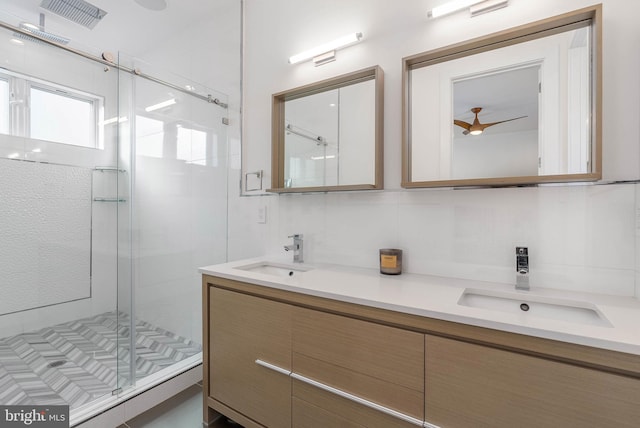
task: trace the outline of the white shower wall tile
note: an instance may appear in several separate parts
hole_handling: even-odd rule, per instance
[[[514,283],[515,246],[529,246],[532,286],[621,295],[636,295],[636,211],[636,185],[577,185],[517,188],[452,190],[444,189],[315,195],[281,195],[277,201],[279,215],[277,232],[272,235],[270,247],[274,254],[282,254],[282,245],[288,244],[287,234],[301,233],[305,234],[305,258],[307,262],[324,262],[372,268],[378,267],[378,248],[396,247],[404,250],[403,269],[407,272],[507,283]]]
[[[357,195],[353,194],[337,195],[332,195],[327,198],[327,205],[334,208],[327,211],[326,220],[326,231],[324,235],[325,241],[336,245],[317,248],[317,257],[333,263],[344,264],[345,260],[351,260],[350,264],[357,266],[373,268],[378,267],[379,248],[397,248],[400,244],[398,237],[398,214],[397,193],[380,194],[373,195]],[[353,232],[361,230],[368,232],[364,233]],[[375,211],[370,208],[375,203]]]
[[[0,256],[0,270],[3,274],[1,289],[3,298],[0,302],[0,315],[90,297],[91,217],[91,171],[86,168],[15,161],[2,159],[2,173],[0,177],[0,191],[2,196],[0,238],[3,243]],[[66,266],[62,271],[58,266]]]

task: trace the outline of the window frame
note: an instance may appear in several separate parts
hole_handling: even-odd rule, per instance
[[[91,126],[92,134],[91,139],[92,145],[81,145],[63,141],[39,140],[51,143],[83,148],[104,150],[104,128],[102,124],[104,113],[105,97],[27,75],[10,71],[5,69],[0,69],[0,80],[8,81],[9,89],[9,135],[32,139],[31,135],[31,93],[33,89],[38,90],[69,99],[88,103],[91,110],[90,115],[93,122]],[[19,93],[23,96],[21,104],[13,99],[15,93]],[[16,115],[24,117],[23,124],[13,119]]]

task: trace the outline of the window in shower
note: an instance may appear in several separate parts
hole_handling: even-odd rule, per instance
[[[89,148],[103,148],[103,131],[98,127],[99,119],[103,114],[104,99],[100,96],[80,91],[28,76],[4,70],[0,74],[0,132],[5,134]],[[10,120],[10,116],[15,116],[16,120]]]
[[[200,165],[206,165],[207,163],[206,153],[207,133],[203,131],[188,128],[178,125],[177,130],[177,160],[184,160],[188,163]]]
[[[96,106],[97,100],[56,89],[31,85],[30,90],[30,127],[29,134],[30,138],[93,148],[98,148]]]

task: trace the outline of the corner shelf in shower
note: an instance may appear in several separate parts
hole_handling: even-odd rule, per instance
[[[93,171],[100,172],[111,172],[124,173],[128,172],[124,169],[121,169],[117,167],[111,166],[97,166],[93,168]],[[98,197],[94,197],[92,202],[99,202],[118,203],[122,203],[126,202],[126,199],[120,198],[112,198]]]
[[[127,171],[123,169],[120,169],[116,167],[108,166],[97,166],[93,168],[94,171],[103,172],[113,172],[126,173]]]
[[[126,199],[118,198],[105,198],[97,197],[92,199],[95,202],[111,202],[122,203],[126,202]]]

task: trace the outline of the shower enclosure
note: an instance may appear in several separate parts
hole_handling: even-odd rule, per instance
[[[0,54],[2,60],[0,79],[0,405],[70,405],[72,426],[80,422],[96,404],[142,385],[154,384],[201,363],[201,306],[199,266],[226,261],[227,201],[227,138],[228,96],[120,53],[111,63],[89,55],[48,44],[21,31],[17,22],[6,22],[0,29]]]

